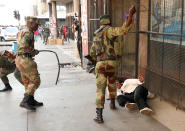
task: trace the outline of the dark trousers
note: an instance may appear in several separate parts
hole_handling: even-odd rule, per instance
[[[80,59],[82,59],[82,51],[80,39],[78,39],[77,44],[78,54],[79,52]]]
[[[124,107],[126,103],[136,103],[139,109],[140,110],[146,107],[149,107],[147,103],[147,99],[148,91],[146,88],[141,85],[137,86],[139,87],[136,87],[135,91],[131,93],[126,93],[122,95],[117,96],[117,100],[119,105],[123,107]]]

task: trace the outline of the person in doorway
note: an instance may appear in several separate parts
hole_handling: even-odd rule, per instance
[[[154,97],[153,94],[152,94],[145,88],[144,79],[142,75],[139,75],[138,79],[135,78],[131,79],[126,79],[121,87],[121,92],[117,97],[118,104],[123,107],[124,107],[129,110],[133,110],[136,109],[137,106],[141,114],[144,114],[149,115],[153,113],[152,109],[151,109],[147,103],[147,96]]]
[[[37,64],[34,60],[33,57],[39,53],[39,51],[34,48],[34,30],[35,32],[38,28],[38,19],[34,17],[26,17],[26,28],[25,28],[21,31],[18,33],[17,44],[18,42],[17,57],[15,60],[16,66],[20,72],[21,73],[21,77],[25,88],[25,92],[24,97],[21,103],[20,102],[20,106],[29,110],[35,111],[37,109],[33,106],[43,106],[43,103],[41,102],[36,101],[34,98],[35,91],[36,91],[40,84],[40,76],[37,68]]]
[[[102,114],[104,106],[105,100],[105,94],[106,86],[108,85],[109,94],[110,100],[110,108],[112,109],[116,109],[115,105],[116,91],[116,86],[117,70],[118,70],[115,51],[114,50],[114,38],[118,36],[125,35],[131,28],[133,22],[132,17],[135,13],[136,11],[135,6],[132,6],[129,11],[129,15],[126,21],[122,26],[123,27],[111,27],[111,24],[110,15],[104,15],[100,17],[100,25],[101,25],[99,29],[95,31],[92,46],[90,50],[90,55],[95,62],[96,60],[96,65],[95,69],[96,75],[96,82],[97,88],[96,95],[96,116],[93,120],[98,123],[104,123]]]
[[[82,47],[81,40],[81,34],[80,21],[76,20],[75,20],[73,25],[72,23],[72,33],[74,33],[75,41],[75,43],[77,43],[78,54],[79,54],[81,61],[82,59],[82,49],[81,45]]]

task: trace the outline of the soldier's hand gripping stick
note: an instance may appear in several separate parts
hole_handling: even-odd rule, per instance
[[[96,64],[96,60],[95,62],[90,55],[88,55],[84,56],[84,57],[89,60],[87,64],[87,65],[92,66],[89,70],[89,74],[90,73],[94,72]]]

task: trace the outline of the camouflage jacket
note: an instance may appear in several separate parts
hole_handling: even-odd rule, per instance
[[[35,50],[34,47],[34,32],[30,30],[27,28],[24,29],[18,33],[17,38],[18,48],[16,54],[23,54],[28,53],[32,55],[33,56],[35,56],[37,54],[38,50]]]
[[[15,66],[15,57],[16,59],[15,54],[9,52],[5,50],[6,51],[1,51],[0,54],[0,68],[10,68],[14,66]]]
[[[116,60],[116,55],[114,49],[114,41],[115,37],[123,35],[126,35],[128,31],[129,31],[132,26],[132,23],[130,26],[126,27],[125,26],[126,23],[125,23],[121,26],[123,27],[112,27],[108,25],[104,25],[102,26],[94,33],[95,35],[93,39],[93,44],[90,50],[90,56],[91,56],[93,60],[97,61],[112,60]]]

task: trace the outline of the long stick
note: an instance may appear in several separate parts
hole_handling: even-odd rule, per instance
[[[51,50],[39,50],[39,52],[50,52],[54,53],[57,59],[58,65],[58,71],[57,78],[55,84],[56,86],[59,78],[60,72],[60,63],[57,53]]]

